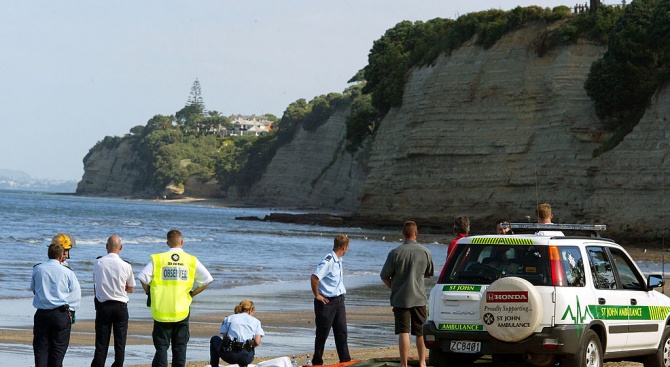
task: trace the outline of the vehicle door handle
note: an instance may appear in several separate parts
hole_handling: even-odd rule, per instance
[[[603,298],[598,298],[598,302],[601,306],[602,305],[606,304],[606,300]]]
[[[636,299],[631,299],[630,302],[630,304],[634,306],[638,304],[637,303]]]

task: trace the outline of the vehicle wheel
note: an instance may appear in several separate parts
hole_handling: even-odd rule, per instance
[[[541,295],[531,283],[524,279],[516,277],[506,277],[495,281],[486,290],[485,297],[480,304],[480,314],[486,330],[492,337],[505,342],[515,342],[520,341],[532,335],[540,324],[543,314],[543,307]],[[515,307],[501,307],[511,305]]]
[[[495,366],[522,366],[526,365],[526,364],[522,356],[517,354],[493,354],[492,357]]]
[[[644,362],[644,366],[653,367],[670,367],[670,327],[666,327],[662,335],[658,349],[656,353],[648,357]]]
[[[585,337],[585,343],[581,347],[579,352],[574,357],[564,358],[561,362],[560,367],[603,367],[603,354],[602,345],[598,336],[594,330],[587,330]]]
[[[447,357],[446,353],[444,353],[438,350],[430,349],[429,352],[428,364],[429,366],[438,367],[446,367],[448,366]]]
[[[464,367],[469,366],[480,358],[482,356],[470,354],[450,353],[445,353],[438,350],[431,349],[429,351],[428,366],[439,367]]]

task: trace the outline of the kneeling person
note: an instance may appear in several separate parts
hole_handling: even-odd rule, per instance
[[[241,367],[245,367],[253,361],[255,354],[255,349],[261,342],[261,338],[264,334],[260,320],[256,319],[253,315],[255,308],[252,301],[244,300],[235,307],[235,314],[226,317],[223,322],[220,329],[220,333],[223,337],[213,336],[210,341],[210,365],[213,367],[218,367],[219,358],[230,364],[237,364]]]

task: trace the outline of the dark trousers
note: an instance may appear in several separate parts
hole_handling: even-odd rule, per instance
[[[104,367],[108,352],[111,332],[113,331],[114,337],[114,362],[111,367],[122,367],[124,362],[125,350],[128,325],[128,313],[127,304],[123,302],[113,301],[98,303],[96,312],[95,327],[96,336],[95,339],[95,348],[94,357],[91,363],[91,367]]]
[[[175,322],[159,322],[155,320],[152,335],[153,342],[156,350],[152,363],[152,367],[168,367],[167,351],[172,343],[172,367],[185,367],[187,344],[190,338],[189,327],[189,315],[183,320]]]
[[[337,353],[339,358],[339,362],[347,362],[351,360],[348,348],[347,339],[348,334],[347,329],[345,302],[344,294],[337,297],[328,298],[329,302],[325,304],[319,301],[315,297],[314,302],[315,321],[316,329],[314,354],[312,361],[314,365],[323,365],[323,355],[325,343],[332,327],[334,336]]]
[[[71,324],[68,311],[58,308],[57,309],[49,310],[38,309],[34,316],[33,343],[35,367],[61,367],[66,352],[69,344],[71,328]]]
[[[237,364],[241,367],[245,367],[252,362],[255,356],[255,351],[249,351],[245,349],[238,351],[227,350],[222,347],[223,341],[221,337],[217,336],[213,336],[210,340],[210,365],[213,367],[219,367],[219,358],[230,364]]]

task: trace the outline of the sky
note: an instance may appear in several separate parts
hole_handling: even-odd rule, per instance
[[[308,101],[318,95],[344,91],[348,80],[367,64],[367,57],[374,41],[399,22],[451,18],[477,11],[535,5],[552,8],[559,5],[575,6],[564,1],[479,0],[471,1],[441,0],[250,0],[240,1],[216,0],[124,0],[110,1],[62,0],[7,1],[0,13],[0,124],[0,168],[26,172],[34,178],[79,181],[83,174],[83,158],[95,144],[106,136],[124,136],[133,126],[144,125],[156,114],[172,115],[185,106],[194,81],[198,79],[205,108],[227,114],[272,114],[280,118],[290,103],[302,98]]]

